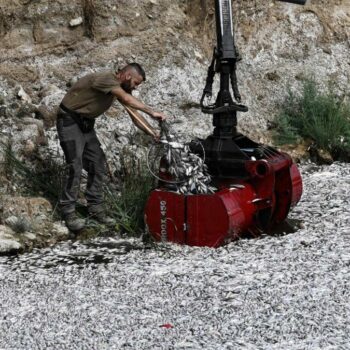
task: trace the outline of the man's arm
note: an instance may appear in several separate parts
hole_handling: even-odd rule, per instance
[[[147,134],[151,136],[157,141],[159,140],[159,134],[146,120],[141,114],[129,107],[125,105],[123,105],[126,111],[127,111],[133,122],[139,129],[143,131]]]
[[[112,94],[116,96],[119,101],[120,102],[124,105],[137,110],[144,112],[153,118],[158,120],[162,120],[166,119],[166,117],[163,113],[154,111],[152,108],[146,105],[130,94],[124,91],[123,88],[119,87],[112,90]]]

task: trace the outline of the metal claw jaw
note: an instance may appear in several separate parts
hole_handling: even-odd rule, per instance
[[[291,3],[299,5],[305,5],[307,0],[277,0],[283,2]]]
[[[202,97],[200,101],[200,106],[203,110],[203,108],[207,108],[214,105],[212,102],[212,94],[213,93],[204,91]]]
[[[216,104],[215,104],[202,107],[202,112],[206,114],[215,114],[224,113],[235,112],[239,111],[242,112],[246,112],[248,111],[248,107],[242,104],[232,103],[234,104],[232,104],[228,106],[219,106],[218,108]]]

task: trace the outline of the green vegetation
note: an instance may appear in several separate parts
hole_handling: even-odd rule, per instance
[[[39,194],[45,197],[55,205],[57,201],[58,195],[61,191],[62,185],[62,177],[64,170],[64,165],[59,163],[53,156],[49,155],[44,159],[31,159],[36,165],[34,168],[31,162],[29,166],[28,160],[26,161],[19,158],[14,152],[12,148],[12,142],[5,143],[0,143],[0,149],[4,154],[4,158],[3,171],[6,178],[15,184],[17,180],[23,182],[27,185],[21,189],[22,194],[27,195],[37,195]]]
[[[144,231],[143,211],[150,191],[154,185],[154,180],[148,170],[144,159],[136,159],[132,154],[122,156],[121,159],[122,170],[118,176],[122,179],[120,193],[113,189],[113,183],[106,186],[105,191],[105,195],[107,206],[109,209],[109,214],[117,219],[117,224],[122,231],[132,236],[139,235]]]
[[[310,141],[318,148],[326,151],[330,153],[334,160],[350,160],[350,104],[340,100],[335,94],[330,91],[326,93],[320,93],[314,80],[309,80],[304,83],[302,94],[298,95],[290,91],[282,107],[282,110],[275,120],[277,126],[274,133],[274,140],[278,145],[298,143],[304,140]]]
[[[26,218],[22,217],[20,217],[15,221],[10,224],[10,226],[14,232],[19,233],[24,233],[32,230],[32,224]]]
[[[1,172],[3,176],[4,176],[8,179],[11,179],[13,175],[15,166],[14,163],[14,158],[12,148],[12,144],[11,140],[8,140],[5,144],[3,141],[0,145],[1,148],[2,146],[2,150],[4,155],[4,159]]]

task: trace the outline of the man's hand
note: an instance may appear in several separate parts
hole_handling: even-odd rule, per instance
[[[160,121],[164,121],[167,117],[166,115],[160,112],[153,112],[151,116],[152,118],[157,120]]]
[[[167,118],[163,113],[154,111],[152,108],[146,105],[130,94],[124,91],[124,89],[120,87],[119,87],[117,88],[116,88],[111,91],[114,96],[116,96],[120,103],[130,108],[135,109],[139,111],[141,111],[147,114],[153,118],[159,121],[163,121]]]

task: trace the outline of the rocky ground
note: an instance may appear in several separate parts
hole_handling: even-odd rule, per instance
[[[337,163],[323,168],[310,163],[302,165],[305,190],[302,200],[290,217],[301,222],[301,228],[295,233],[237,241],[218,249],[200,248],[172,245],[148,246],[137,240],[124,240],[106,237],[83,242],[65,242],[48,249],[39,250],[13,258],[0,257],[0,315],[0,348],[31,349],[51,348],[60,349],[216,349],[286,349],[291,350],[348,349],[350,316],[349,299],[350,229],[350,165]]]

